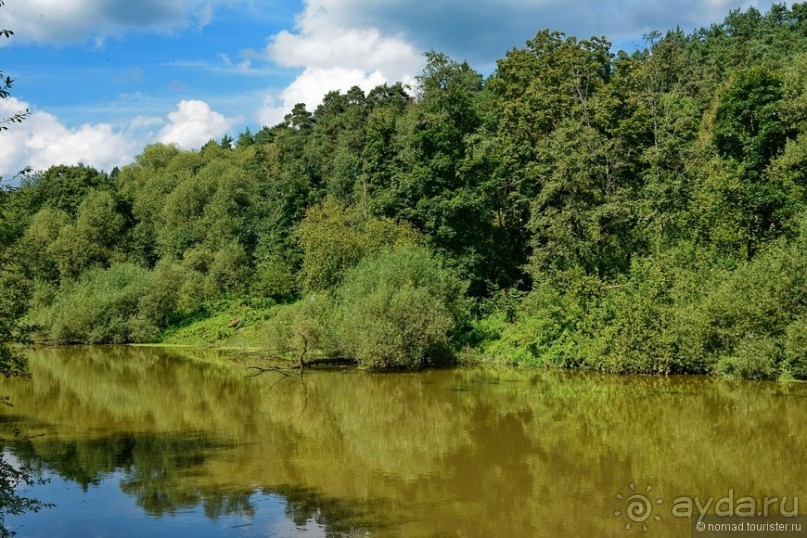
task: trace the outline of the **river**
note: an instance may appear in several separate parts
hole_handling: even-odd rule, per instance
[[[2,436],[12,440],[15,427],[29,438],[5,443],[6,458],[38,467],[45,482],[22,491],[54,506],[35,514],[7,517],[6,525],[20,536],[467,536],[471,537],[690,536],[690,522],[680,511],[685,499],[723,501],[723,507],[742,498],[761,504],[775,496],[784,510],[791,510],[801,495],[807,511],[807,385],[762,383],[694,377],[627,377],[568,372],[481,368],[386,374],[337,369],[287,376],[272,371],[255,377],[247,367],[258,360],[224,352],[213,362],[205,351],[128,347],[73,347],[30,351],[30,378],[0,382],[0,394],[10,394],[14,406],[2,411]]]

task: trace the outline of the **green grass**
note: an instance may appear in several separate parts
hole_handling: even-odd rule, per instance
[[[222,348],[259,348],[264,346],[267,337],[266,330],[267,321],[272,318],[277,310],[277,306],[265,307],[255,307],[239,303],[232,303],[209,315],[197,314],[164,331],[161,335],[158,345],[184,346],[204,346]]]

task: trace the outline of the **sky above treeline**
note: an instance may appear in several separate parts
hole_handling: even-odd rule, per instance
[[[643,34],[680,27],[687,31],[722,21],[731,9],[755,7],[766,12],[774,2],[764,0],[392,0],[6,0],[0,11],[0,28],[15,31],[11,39],[0,38],[0,71],[15,80],[11,98],[0,100],[0,120],[27,108],[33,113],[26,121],[0,133],[0,175],[7,181],[26,165],[40,170],[55,164],[85,164],[107,170],[131,162],[147,143],[170,142],[187,149],[198,148],[208,140],[276,124],[299,101],[314,109],[325,92],[359,86],[366,91],[385,82],[412,83],[424,64],[423,51],[443,51],[456,60],[465,60],[486,76],[495,70],[495,61],[543,29],[558,30],[577,37],[606,36],[617,49],[632,50],[643,46]]]

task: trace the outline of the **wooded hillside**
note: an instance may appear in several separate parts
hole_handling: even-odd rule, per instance
[[[543,30],[521,48],[507,52],[487,79],[466,64],[432,51],[414,89],[395,85],[328,93],[314,112],[299,104],[281,124],[185,151],[166,145],[147,146],[133,164],[107,174],[84,166],[59,166],[29,175],[20,187],[4,190],[0,199],[0,259],[16,259],[1,272],[2,309],[38,328],[39,339],[58,342],[157,342],[171,330],[236,310],[249,312],[275,355],[298,356],[303,346],[314,356],[350,356],[371,367],[419,367],[465,357],[489,357],[508,362],[640,373],[722,373],[752,378],[807,377],[807,3],[730,13],[723,23],[687,35],[680,30],[650,34],[642,51],[614,53],[605,37],[582,40]]]

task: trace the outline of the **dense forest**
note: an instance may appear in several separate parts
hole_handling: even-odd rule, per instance
[[[281,124],[210,142],[196,152],[159,144],[146,147],[133,164],[105,173],[86,166],[57,166],[27,175],[18,187],[6,187],[0,196],[1,311],[34,329],[38,340],[57,343],[161,342],[189,334],[215,342],[243,330],[272,356],[348,357],[368,367],[417,368],[465,359],[634,373],[713,373],[763,379],[807,377],[807,3],[731,12],[722,23],[687,34],[680,30],[648,34],[643,50],[614,53],[606,38],[579,39],[543,30],[521,48],[508,51],[487,79],[467,64],[432,51],[414,89],[398,84],[328,93],[313,112],[298,104]]]

